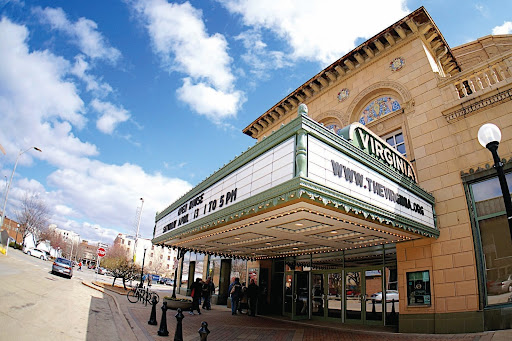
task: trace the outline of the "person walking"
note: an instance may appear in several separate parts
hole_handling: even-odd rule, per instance
[[[200,306],[200,301],[202,293],[202,279],[200,278],[196,278],[196,281],[192,284],[190,288],[191,290],[191,296],[193,300],[191,309],[189,313],[190,315],[194,315],[194,310],[197,310],[198,314],[201,315]]]
[[[242,289],[239,298],[238,312],[243,315],[243,311],[245,308],[248,314],[248,302],[247,291],[247,287],[245,282],[244,282],[240,285],[242,285]]]
[[[213,293],[215,289],[215,287],[212,281],[211,277],[207,277],[207,279],[203,284],[202,289],[203,303],[202,308],[207,310],[211,310],[211,296]]]
[[[249,306],[250,316],[255,316],[258,296],[259,287],[256,284],[254,279],[251,279],[249,285],[247,289],[247,295],[249,302]]]
[[[239,278],[235,278],[233,282],[230,285],[228,289],[231,299],[231,305],[232,315],[237,315],[237,310],[242,289],[242,287],[240,283]]]

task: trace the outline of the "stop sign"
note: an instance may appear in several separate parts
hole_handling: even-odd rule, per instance
[[[98,247],[97,254],[100,257],[104,257],[106,255],[106,251],[105,249],[100,247],[99,249]]]

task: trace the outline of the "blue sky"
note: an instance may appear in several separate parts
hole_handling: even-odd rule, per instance
[[[21,155],[9,195],[6,212],[11,218],[25,193],[39,196],[51,210],[51,221],[62,228],[73,230],[87,240],[111,242],[119,232],[134,234],[136,210],[144,197],[141,225],[141,237],[151,238],[156,212],[162,210],[223,165],[256,142],[240,131],[251,122],[322,69],[361,43],[422,5],[426,7],[451,47],[491,34],[512,34],[512,3],[507,1],[334,1],[266,0],[168,1],[164,0],[12,1],[0,0],[0,144],[7,154],[0,153],[0,169],[2,197],[19,151],[35,146],[42,149],[42,153],[32,150]]]

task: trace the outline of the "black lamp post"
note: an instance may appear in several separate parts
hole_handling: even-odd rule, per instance
[[[145,260],[146,248],[144,250],[143,259],[141,273],[141,280],[139,286],[141,289],[143,286],[143,276],[144,264]]]
[[[505,204],[506,213],[510,234],[512,239],[512,203],[510,193],[508,189],[508,186],[503,168],[503,164],[500,159],[497,151],[501,138],[501,131],[495,124],[487,123],[480,127],[478,134],[478,140],[480,144],[490,150],[492,154],[494,162],[494,168],[496,169]]]
[[[17,239],[18,233],[20,226],[20,224],[17,224],[16,230],[16,234],[15,245],[17,248]]]

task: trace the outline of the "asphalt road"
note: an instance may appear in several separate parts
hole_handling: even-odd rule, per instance
[[[51,274],[52,262],[38,259],[27,255],[18,250],[10,249],[8,255],[0,255],[0,341],[7,340],[89,340],[120,340],[113,318],[114,304],[109,296],[83,285],[82,280],[91,281],[96,275],[92,270],[76,271],[72,279]]]

